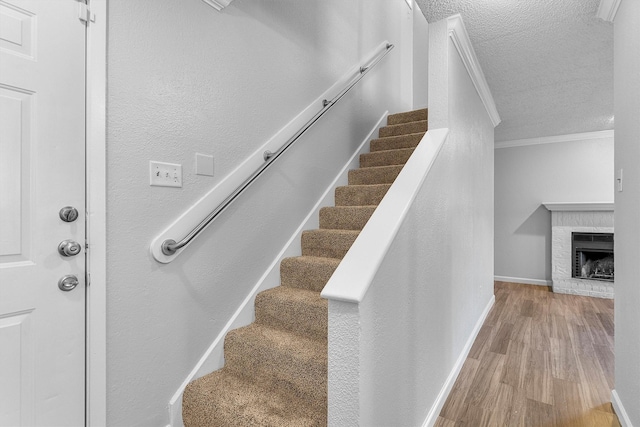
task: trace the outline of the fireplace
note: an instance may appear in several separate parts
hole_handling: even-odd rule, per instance
[[[581,279],[607,281],[614,282],[614,244],[613,233],[603,233],[571,232],[572,252],[572,277]]]
[[[551,212],[551,275],[553,292],[580,295],[603,298],[614,298],[613,249],[614,235],[614,203],[606,202],[562,203],[545,203],[545,207]]]

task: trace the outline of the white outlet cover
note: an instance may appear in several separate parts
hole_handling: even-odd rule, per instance
[[[195,158],[196,166],[196,174],[206,176],[214,176],[214,159],[212,155],[208,155],[199,153],[196,153],[196,160]]]
[[[176,187],[182,187],[182,165],[155,161],[150,161],[150,186]]]

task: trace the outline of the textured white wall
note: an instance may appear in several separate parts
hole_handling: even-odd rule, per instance
[[[446,72],[445,76],[448,76],[449,59],[447,50],[442,46],[447,46],[448,40],[447,20],[443,19],[437,22],[433,22],[429,23],[429,51],[428,72],[429,76],[428,83],[428,95],[429,115],[428,119],[429,127],[433,129],[448,127],[448,82],[443,80],[441,73]]]
[[[413,204],[359,308],[361,336],[360,393],[360,426],[422,425],[493,294],[493,126],[482,102],[444,26],[435,28],[445,32],[444,44],[438,47],[448,59],[448,67],[431,69],[440,78],[430,84],[444,84],[448,88],[447,95],[449,136]],[[442,76],[448,72],[448,79]]]
[[[428,42],[429,38],[428,23],[417,3],[414,3],[413,10],[413,108],[416,109],[427,107],[428,95]]]
[[[407,8],[403,1],[262,1],[236,0],[220,14],[199,0],[138,0],[109,2],[107,143],[108,171],[107,257],[107,363],[108,377],[107,408],[109,425],[166,425],[168,400],[256,283],[359,144],[386,109],[395,113],[407,100],[400,100],[402,76],[398,51],[393,51],[357,87],[255,184],[173,263],[161,266],[150,257],[148,246],[152,238],[236,167],[311,102],[385,40],[399,45]],[[148,160],[182,163],[184,187],[180,189],[148,186]],[[196,152],[215,156],[215,177],[195,176],[193,160]]]
[[[615,41],[614,47],[616,136],[615,170],[624,169],[624,192],[615,192],[615,226],[616,280],[615,311],[616,341],[615,356],[616,374],[615,389],[633,425],[640,426],[640,364],[638,357],[640,349],[640,288],[638,281],[640,274],[640,249],[637,244],[640,231],[640,167],[640,78],[640,2],[631,0],[623,0],[620,5],[614,21]]]
[[[547,202],[608,202],[613,200],[613,165],[614,147],[613,138],[597,139],[495,149],[495,275],[502,277],[528,280],[533,283],[544,283],[539,281],[551,280],[551,213],[541,204]]]

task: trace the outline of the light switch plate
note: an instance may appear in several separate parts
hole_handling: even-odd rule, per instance
[[[150,161],[150,185],[153,186],[176,187],[182,187],[182,165],[178,164],[167,163],[154,161]]]

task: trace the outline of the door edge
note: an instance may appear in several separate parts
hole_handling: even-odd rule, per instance
[[[87,227],[86,232],[88,248],[87,255],[86,330],[85,421],[85,426],[106,426],[106,420],[106,280],[106,111],[107,19],[107,0],[89,0],[89,8],[95,19],[88,23],[86,46],[86,110],[85,114],[86,126],[86,195]]]

